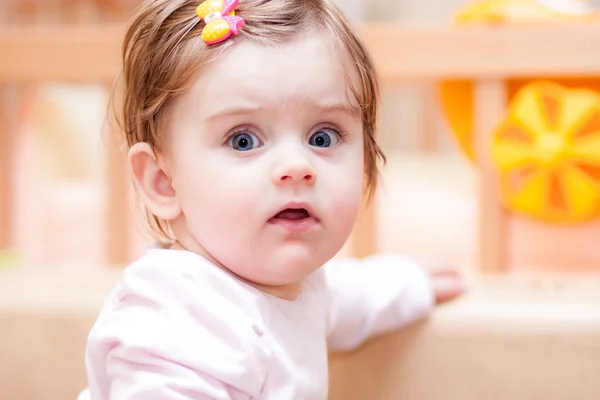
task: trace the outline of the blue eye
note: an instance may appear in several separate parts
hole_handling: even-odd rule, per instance
[[[258,147],[262,144],[256,135],[246,132],[244,132],[235,134],[228,140],[227,145],[233,148],[234,150],[242,152],[247,151],[254,149]]]
[[[334,131],[330,129],[321,129],[316,132],[311,136],[308,143],[312,146],[323,148],[331,147],[339,142],[339,135]]]

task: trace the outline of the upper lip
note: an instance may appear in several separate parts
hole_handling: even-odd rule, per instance
[[[278,214],[288,209],[302,209],[306,210],[310,217],[314,218],[318,220],[318,218],[313,208],[307,202],[297,201],[287,202],[283,207],[281,207],[272,215],[272,219],[273,218]]]

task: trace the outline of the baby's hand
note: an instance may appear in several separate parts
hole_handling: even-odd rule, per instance
[[[461,295],[466,291],[466,284],[463,276],[458,269],[446,263],[432,262],[422,262],[421,264],[430,277],[435,297],[436,305],[453,299]]]

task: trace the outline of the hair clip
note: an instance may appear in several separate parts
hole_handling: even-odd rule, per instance
[[[233,34],[237,35],[239,28],[245,25],[244,19],[235,15],[234,9],[238,6],[240,0],[206,0],[197,7],[196,12],[199,18],[205,22],[206,26],[204,27],[201,35],[204,42],[209,45],[219,43],[227,39]]]

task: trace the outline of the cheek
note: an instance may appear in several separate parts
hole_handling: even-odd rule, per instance
[[[360,208],[363,193],[361,176],[360,172],[355,178],[348,179],[344,182],[338,182],[331,196],[335,200],[335,204],[332,204],[333,208],[332,212],[336,219],[337,223],[345,227],[352,226]]]
[[[323,180],[322,185],[326,192],[325,199],[332,199],[328,202],[329,208],[328,213],[333,216],[333,219],[340,228],[346,230],[351,228],[360,208],[363,192],[364,169],[363,152],[358,148],[353,151],[351,157],[347,157],[344,163],[329,169],[330,173],[326,174],[327,179]]]
[[[235,165],[234,161],[225,159],[218,154],[205,153],[181,162],[179,167],[183,174],[177,176],[177,194],[189,228],[200,241],[211,236],[223,236],[229,238],[247,235],[250,224],[242,223],[254,217],[260,200],[260,186],[256,179],[257,174]]]

